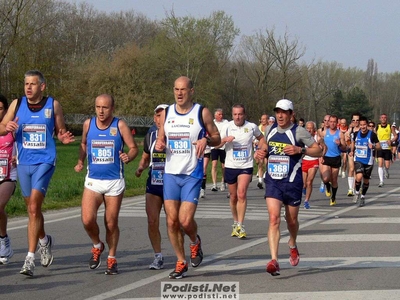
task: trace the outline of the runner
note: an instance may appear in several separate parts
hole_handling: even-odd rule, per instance
[[[365,196],[369,187],[369,183],[373,168],[374,162],[373,149],[380,150],[380,144],[376,134],[372,131],[368,129],[367,125],[368,121],[366,117],[360,117],[360,129],[353,139],[351,146],[351,150],[350,155],[355,157],[355,170],[356,174],[355,187],[355,194],[353,198],[353,202],[358,204],[361,207],[365,205]],[[361,186],[362,184],[362,191],[360,194]]]

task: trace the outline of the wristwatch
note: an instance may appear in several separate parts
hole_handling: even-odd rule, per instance
[[[208,136],[204,137],[206,138],[207,144],[208,145],[210,145],[211,141],[211,138]]]
[[[301,149],[301,154],[306,154],[306,149],[307,148],[303,147]]]

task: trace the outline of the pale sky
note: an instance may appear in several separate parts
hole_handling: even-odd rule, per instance
[[[227,15],[232,16],[235,26],[240,29],[240,35],[252,35],[261,30],[275,28],[275,34],[282,37],[286,30],[291,37],[298,39],[300,45],[306,47],[306,53],[303,60],[309,64],[313,59],[331,62],[335,61],[342,64],[344,68],[353,67],[365,70],[369,59],[373,59],[378,65],[378,72],[393,72],[400,71],[400,61],[398,53],[400,52],[400,1],[396,0],[65,0],[72,3],[86,2],[93,5],[98,10],[108,12],[126,10],[133,10],[141,13],[153,20],[162,20],[166,15],[166,11],[174,10],[176,16],[208,17],[214,11],[223,10]]]

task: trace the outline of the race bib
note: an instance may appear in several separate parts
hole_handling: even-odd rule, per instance
[[[8,169],[9,165],[8,162],[8,158],[0,158],[0,181],[2,181],[7,178],[8,173]]]
[[[169,133],[168,140],[168,142],[171,153],[179,155],[186,155],[191,153],[191,149],[190,136],[189,132],[185,132],[183,133]]]
[[[287,177],[288,176],[290,161],[290,157],[288,156],[271,155],[268,159],[268,174],[274,179],[282,179]]]
[[[165,163],[161,162],[157,163],[153,163],[152,167],[151,176],[151,184],[154,185],[163,185],[163,178]]]
[[[355,153],[356,157],[361,158],[367,158],[368,150],[368,146],[364,146],[358,145],[356,147]]]
[[[387,141],[382,141],[380,142],[381,148],[382,150],[386,150],[390,149],[389,144],[388,145]]]
[[[113,141],[92,140],[91,142],[92,162],[94,164],[113,164],[114,162],[115,145]]]
[[[247,160],[247,159],[249,155],[247,147],[234,147],[233,150],[233,159],[237,161]]]
[[[22,147],[26,149],[45,149],[46,147],[46,125],[44,124],[24,124],[22,128],[22,141],[23,139]]]

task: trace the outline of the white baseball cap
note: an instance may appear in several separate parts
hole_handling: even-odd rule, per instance
[[[165,104],[161,104],[159,105],[154,109],[154,113],[156,113],[160,110],[162,110],[166,109],[169,105]]]
[[[293,104],[290,100],[284,99],[282,99],[278,101],[274,109],[274,111],[278,109],[281,109],[286,111],[291,110],[293,111]]]

